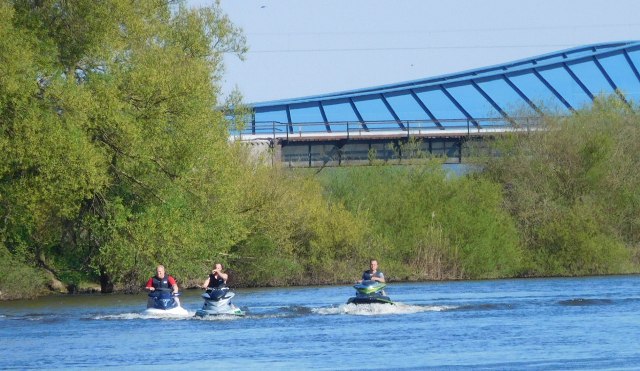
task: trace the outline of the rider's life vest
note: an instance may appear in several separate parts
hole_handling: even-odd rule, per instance
[[[153,286],[155,289],[166,288],[168,288],[167,289],[172,287],[172,285],[170,285],[168,280],[169,276],[170,275],[165,274],[164,278],[160,279],[156,276],[153,277]]]
[[[378,271],[372,274],[371,271],[372,270],[368,270],[364,272],[363,273],[362,279],[365,280],[370,280],[374,277],[380,278],[384,278],[384,276],[382,272]]]
[[[219,276],[216,277],[214,274],[210,274],[209,277],[209,282],[208,287],[211,288],[215,288],[219,287],[224,286],[225,282],[223,278]]]

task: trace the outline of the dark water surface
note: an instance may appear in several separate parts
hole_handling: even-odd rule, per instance
[[[49,297],[33,301],[0,302],[0,369],[213,369],[217,368],[254,369],[480,369],[521,370],[589,369],[640,370],[640,275],[562,279],[534,279],[431,283],[390,283],[386,293],[399,304],[357,306],[344,304],[354,291],[350,286],[314,287],[236,290],[235,303],[248,313],[245,317],[198,318],[193,315],[202,305],[199,291],[185,291],[182,297],[183,306],[189,310],[189,316],[160,318],[144,315],[145,295],[93,295]]]

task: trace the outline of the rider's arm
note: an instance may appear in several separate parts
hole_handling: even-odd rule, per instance
[[[385,283],[385,279],[383,273],[381,272],[379,272],[379,277],[372,277],[372,280],[379,281],[377,282]]]
[[[206,289],[208,286],[210,282],[210,277],[207,277],[207,278],[203,284],[203,286],[202,287]]]
[[[218,274],[218,275],[224,280],[225,284],[228,278],[228,274],[221,272],[217,272]]]
[[[150,278],[147,283],[145,287],[145,289],[150,290],[148,291],[153,291],[156,289],[153,286],[153,278]]]
[[[171,286],[173,290],[173,293],[176,294],[178,293],[178,286],[175,280],[172,276],[169,276],[168,278],[168,282]]]

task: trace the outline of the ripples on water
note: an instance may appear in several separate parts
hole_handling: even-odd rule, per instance
[[[397,304],[344,304],[354,289],[345,286],[236,290],[235,304],[247,313],[241,317],[232,315],[197,317],[194,312],[203,304],[197,292],[185,292],[181,299],[188,313],[182,316],[153,316],[144,313],[145,297],[141,295],[98,295],[49,297],[33,301],[0,303],[0,341],[3,355],[0,359],[0,369],[34,369],[115,368],[154,369],[167,367],[197,369],[228,367],[243,369],[444,369],[638,369],[640,353],[634,339],[640,331],[639,276],[612,277],[389,284],[387,293]]]

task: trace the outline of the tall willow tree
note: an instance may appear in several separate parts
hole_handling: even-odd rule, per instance
[[[87,277],[100,275],[104,291],[115,283],[134,288],[156,263],[165,263],[171,273],[183,278],[202,273],[202,263],[216,254],[223,254],[244,234],[234,207],[233,170],[228,159],[227,133],[224,118],[216,108],[224,52],[241,56],[247,50],[240,30],[232,25],[217,3],[208,8],[187,9],[181,1],[153,0],[0,0],[0,250],[14,261],[44,268],[70,284]]]

